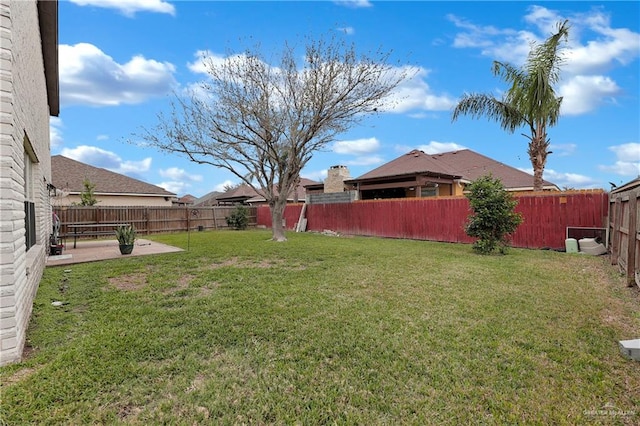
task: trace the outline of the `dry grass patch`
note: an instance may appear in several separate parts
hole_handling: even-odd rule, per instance
[[[124,291],[138,291],[144,288],[148,284],[147,278],[147,274],[139,272],[140,273],[135,273],[127,274],[116,277],[111,277],[108,281],[111,286],[119,290]]]

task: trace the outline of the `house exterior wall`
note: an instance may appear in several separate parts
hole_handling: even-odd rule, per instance
[[[19,360],[23,349],[34,297],[44,269],[49,235],[51,231],[51,209],[49,203],[47,185],[51,180],[49,125],[49,112],[37,8],[37,1],[20,1],[0,0],[0,240],[0,366]],[[27,250],[25,234],[25,201],[31,201],[35,207],[35,244]]]
[[[125,195],[107,195],[95,194],[95,198],[99,202],[95,205],[99,207],[116,206],[131,206],[170,207],[173,205],[171,197],[159,196],[147,196]],[[60,198],[53,197],[52,204],[54,207],[63,206],[79,205],[81,201],[80,195],[74,194],[70,194]]]

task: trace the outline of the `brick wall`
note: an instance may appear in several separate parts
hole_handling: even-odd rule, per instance
[[[20,1],[0,0],[0,238],[0,365],[19,360],[23,349],[33,301],[45,264],[47,243],[51,227],[51,218],[47,184],[51,179],[49,124],[49,113],[38,17],[37,1]],[[26,251],[24,200],[34,202],[36,211],[36,245]],[[31,162],[26,185],[25,180],[25,160]]]

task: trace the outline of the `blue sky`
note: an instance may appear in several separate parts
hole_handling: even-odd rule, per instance
[[[331,165],[346,165],[354,178],[415,148],[431,153],[467,148],[531,173],[524,128],[511,135],[485,119],[462,118],[452,124],[450,111],[464,92],[484,92],[499,95],[507,87],[490,72],[493,59],[522,65],[532,40],[541,42],[553,32],[555,23],[568,18],[572,26],[561,81],[557,89],[564,98],[560,122],[548,131],[552,146],[544,177],[561,187],[610,189],[609,182],[621,184],[640,175],[640,2],[568,2],[476,2],[306,1],[254,2],[131,0],[61,0],[59,6],[59,45],[61,114],[51,122],[52,154],[60,154],[155,184],[180,195],[200,196],[239,181],[230,173],[136,144],[135,134],[156,124],[158,112],[167,111],[171,92],[180,92],[205,79],[199,58],[203,52],[222,58],[260,43],[267,56],[277,56],[286,41],[301,43],[304,36],[329,37],[334,34],[352,43],[364,53],[379,48],[392,52],[393,64],[417,72],[399,88],[403,101],[389,111],[368,118],[315,155],[302,172],[303,177],[322,181]]]

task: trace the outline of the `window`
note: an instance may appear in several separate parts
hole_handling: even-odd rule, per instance
[[[437,196],[437,186],[426,186],[421,188],[421,197],[433,197]]]
[[[23,174],[24,180],[24,189],[25,199],[24,203],[25,219],[25,230],[26,250],[28,251],[32,246],[36,244],[36,228],[35,201],[33,184],[34,178],[33,179],[34,167],[32,158],[27,150],[30,146],[27,138],[25,136],[24,168]]]

